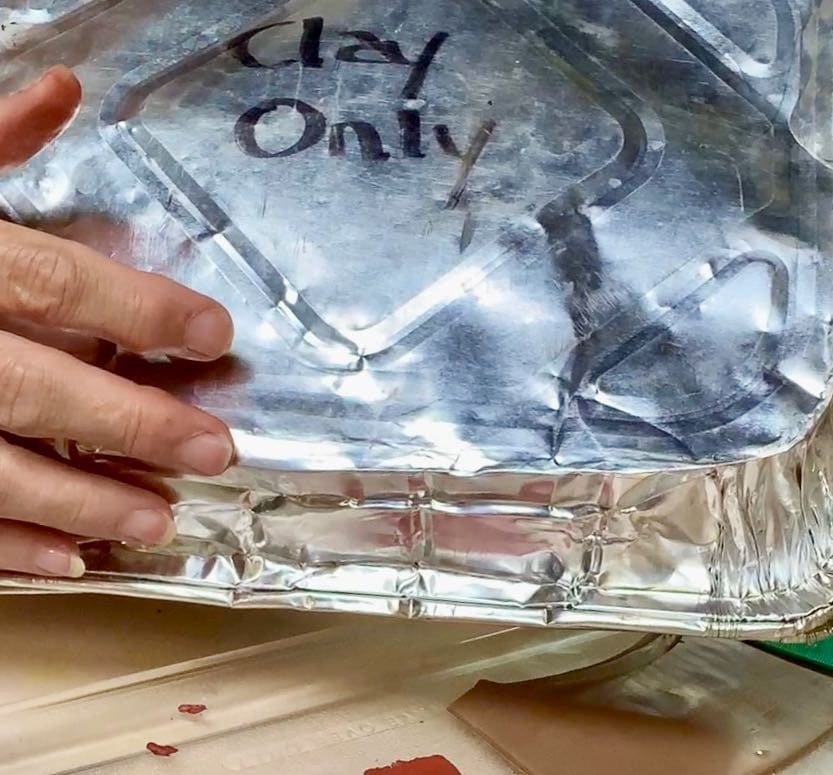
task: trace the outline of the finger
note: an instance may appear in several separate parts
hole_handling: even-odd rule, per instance
[[[142,546],[160,546],[172,541],[176,533],[169,504],[158,495],[99,476],[91,475],[4,442],[0,444],[0,512],[5,518],[60,530],[71,535],[122,541]]]
[[[10,521],[0,520],[0,570],[44,576],[79,578],[85,573],[85,567],[77,545],[71,538],[58,532]]]
[[[130,461],[122,457],[117,458],[82,454],[74,442],[66,443],[66,456],[61,454],[56,444],[47,440],[17,436],[0,431],[0,439],[15,447],[26,449],[41,457],[67,465],[76,470],[115,481],[153,493],[172,505],[178,501],[179,497],[175,489],[163,479],[164,473],[157,470],[146,470],[140,462]],[[170,476],[174,476],[176,472],[170,472]]]
[[[10,95],[0,98],[0,167],[22,164],[55,138],[73,117],[81,101],[82,89],[76,77],[65,67],[60,66],[51,69],[39,79],[22,90]]]
[[[111,343],[88,335],[42,326],[32,322],[9,317],[0,313],[0,330],[5,331],[41,344],[61,350],[86,363],[98,365],[103,365],[112,360],[116,353],[115,345]]]
[[[128,469],[124,460],[119,461],[121,466],[116,461],[96,458],[90,459],[79,457],[68,462],[72,467],[80,471],[109,479],[154,493],[169,504],[177,503],[178,496],[174,488],[162,479],[160,474]]]
[[[161,352],[196,360],[215,360],[229,351],[233,337],[233,325],[229,314],[217,303],[166,278],[126,267],[80,244],[12,224],[2,223],[0,227],[0,309],[11,315],[50,327],[73,330],[113,342],[133,352]]]
[[[145,461],[158,467],[188,473],[215,475],[223,472],[230,463],[234,450],[228,429],[221,421],[195,408],[186,405],[161,390],[136,385],[120,377],[82,363],[67,354],[0,332],[0,429],[29,438],[71,439],[86,445]]]

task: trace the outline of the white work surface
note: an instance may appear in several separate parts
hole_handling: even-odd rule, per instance
[[[275,611],[236,611],[117,598],[69,596],[0,597],[0,707],[29,702],[177,664],[282,640],[307,632],[353,623],[355,618]],[[464,775],[514,775],[514,768],[446,711],[446,705],[472,685],[477,676],[448,669],[442,679],[426,685],[410,684],[322,706],[289,718],[216,734],[209,732],[195,744],[180,744],[180,752],[170,759],[156,758],[140,750],[132,756],[79,770],[74,758],[71,771],[103,775],[242,772],[258,775],[283,771],[309,775],[331,775],[336,757],[340,775],[363,775],[366,769],[388,765],[395,761],[439,754],[446,756]],[[833,771],[833,741],[827,741],[781,772],[787,775],[825,775]],[[580,666],[587,656],[566,652],[563,669]],[[625,643],[634,636],[609,636],[601,650],[614,648],[617,637]],[[0,760],[0,773],[21,771],[9,768]],[[194,718],[193,724],[211,723],[207,712],[206,719]],[[51,768],[41,772],[46,775],[65,770]],[[384,638],[386,623],[380,623],[380,638]],[[90,723],[80,713],[78,724]],[[137,714],[145,706],[137,699]],[[189,696],[181,701],[203,701]],[[799,708],[801,697],[793,698]]]

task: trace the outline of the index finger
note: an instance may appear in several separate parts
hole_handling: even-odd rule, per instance
[[[196,360],[213,360],[228,352],[233,336],[233,325],[229,314],[217,303],[166,278],[126,267],[80,244],[12,224],[0,222],[0,311],[39,324],[88,334],[112,342],[136,353],[160,352]]]
[[[23,89],[0,99],[0,167],[22,164],[52,140],[74,116],[82,98],[82,90],[79,82],[69,69],[59,66],[51,69],[39,79]]]

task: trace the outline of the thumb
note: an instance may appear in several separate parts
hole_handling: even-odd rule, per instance
[[[81,101],[82,91],[80,83],[67,67],[59,66],[51,69],[39,79],[23,89],[0,99],[0,168],[22,164],[53,140],[72,119]]]

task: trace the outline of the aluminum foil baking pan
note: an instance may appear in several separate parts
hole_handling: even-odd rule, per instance
[[[0,194],[8,217],[81,240],[144,269],[161,271],[225,302],[239,330],[233,359],[205,369],[123,358],[113,366],[131,377],[166,387],[231,423],[241,464],[221,480],[178,482],[180,541],[168,551],[144,552],[93,542],[84,548],[90,574],[75,584],[3,578],[7,591],[97,591],[237,606],[277,606],[558,626],[636,629],[753,638],[801,637],[825,625],[833,613],[831,502],[833,427],[824,414],[831,382],[833,281],[833,0],[419,0],[200,0],[40,0],[0,9],[4,88],[12,88],[53,62],[74,66],[86,85],[86,105],[69,131],[25,169],[2,180]]]

